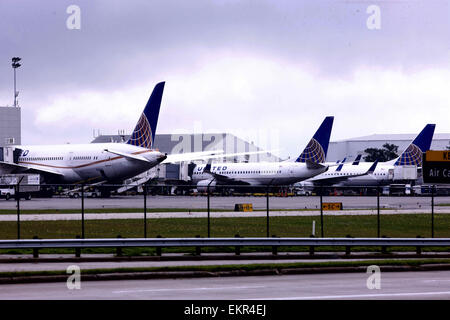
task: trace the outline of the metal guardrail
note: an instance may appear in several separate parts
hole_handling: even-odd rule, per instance
[[[112,247],[116,248],[135,247],[215,247],[238,246],[400,246],[423,247],[427,246],[432,247],[441,247],[450,246],[450,238],[109,238],[105,239],[41,239],[19,240],[0,240],[0,249],[22,249],[67,248],[107,248]]]

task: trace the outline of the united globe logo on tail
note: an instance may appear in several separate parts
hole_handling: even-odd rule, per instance
[[[300,156],[297,158],[296,162],[302,162],[311,161],[316,163],[320,163],[325,162],[325,153],[322,147],[318,141],[313,138],[312,138]]]
[[[130,138],[126,143],[132,145],[144,148],[151,149],[153,148],[154,141],[158,118],[165,82],[161,82],[157,84],[152,92],[143,112],[140,117]]]
[[[414,144],[410,144],[408,147],[402,154],[396,162],[395,165],[400,165],[398,166],[407,165],[412,165],[421,166],[422,164],[422,152],[420,148]]]
[[[149,149],[153,148],[152,147],[152,132],[151,127],[149,123],[145,114],[142,114],[128,142],[129,144]]]

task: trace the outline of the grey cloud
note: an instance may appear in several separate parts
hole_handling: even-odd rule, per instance
[[[446,3],[442,1],[427,2],[403,1],[381,2],[382,16],[382,28],[378,31],[371,31],[365,28],[367,1],[315,1],[313,5],[308,1],[136,1],[75,1],[82,11],[82,30],[68,31],[64,25],[68,15],[65,10],[73,1],[44,1],[23,3],[16,1],[4,1],[0,4],[1,22],[0,38],[5,48],[0,55],[0,61],[8,61],[12,55],[20,55],[24,57],[23,73],[27,72],[29,76],[23,78],[22,85],[32,87],[59,87],[63,90],[98,87],[111,88],[139,82],[141,78],[148,78],[150,73],[163,74],[177,68],[198,67],[202,62],[197,52],[221,48],[253,52],[283,60],[306,61],[315,65],[323,73],[330,76],[340,76],[348,74],[355,66],[367,64],[386,66],[400,65],[407,69],[439,65],[447,62],[448,30]],[[3,78],[0,83],[1,87],[6,86],[10,81]],[[9,69],[2,62],[3,69]]]

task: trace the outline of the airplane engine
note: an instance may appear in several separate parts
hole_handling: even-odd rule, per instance
[[[202,180],[197,183],[197,188],[198,192],[208,192],[208,184],[209,186],[209,190],[210,192],[215,190],[216,182],[217,181],[206,179],[204,180]]]

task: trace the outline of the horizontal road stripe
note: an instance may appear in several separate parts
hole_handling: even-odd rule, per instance
[[[255,300],[305,300],[328,299],[346,299],[361,298],[365,298],[400,297],[428,296],[437,295],[450,295],[450,291],[441,291],[437,292],[415,292],[393,293],[371,294],[363,294],[341,295],[337,295],[315,296],[306,296],[284,297],[280,298],[268,297]]]
[[[142,289],[128,290],[112,291],[112,293],[130,293],[149,292],[160,292],[181,291],[194,291],[215,290],[226,290],[247,289],[256,289],[265,288],[265,286],[238,286],[234,287],[208,287],[192,288],[188,288],[166,289]]]

